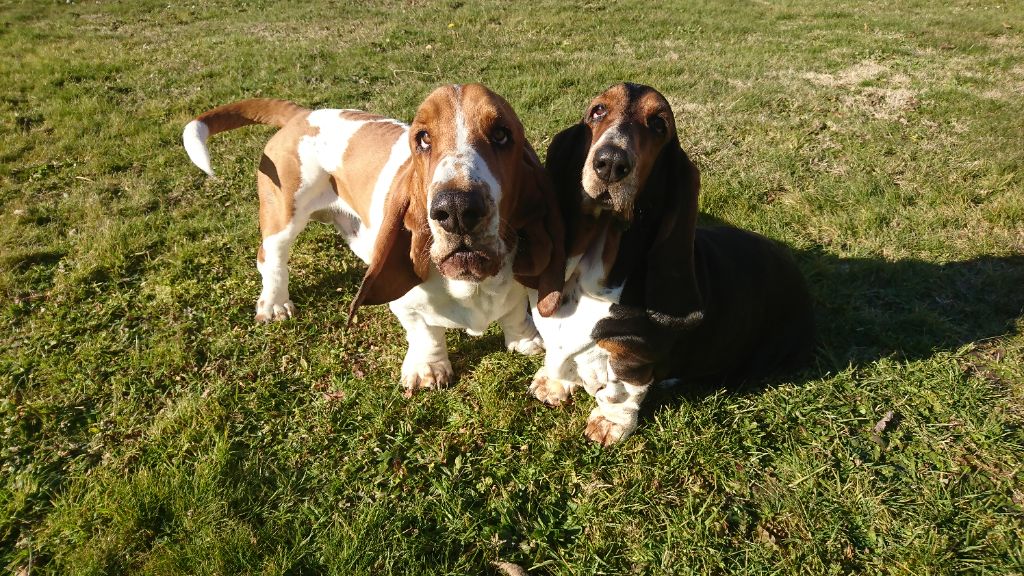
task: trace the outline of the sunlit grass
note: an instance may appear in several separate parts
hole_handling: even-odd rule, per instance
[[[1024,10],[1018,5],[921,1],[894,7],[875,4],[686,2],[673,7],[632,1],[580,5],[495,3],[0,3],[0,401],[0,559],[8,572],[65,574],[481,574],[496,560],[516,562],[536,574],[789,573],[793,574],[1024,572],[1024,319],[1024,152]],[[448,339],[460,380],[449,390],[403,399],[397,383],[405,336],[385,307],[362,312],[355,328],[344,331],[344,314],[364,268],[326,227],[312,227],[298,240],[292,263],[292,293],[301,315],[289,323],[261,327],[251,320],[260,282],[254,264],[258,237],[253,169],[269,129],[248,127],[211,141],[216,181],[189,164],[178,138],[192,116],[224,102],[252,96],[284,97],[309,106],[357,107],[408,120],[429,90],[444,82],[483,81],[511,101],[539,152],[605,87],[622,79],[651,84],[666,94],[675,109],[681,141],[702,169],[702,217],[758,230],[791,246],[815,293],[821,344],[813,367],[783,382],[737,389],[665,391],[633,439],[607,451],[581,437],[590,399],[553,411],[526,397],[526,386],[539,360],[506,353],[495,330],[478,339],[452,333]]]

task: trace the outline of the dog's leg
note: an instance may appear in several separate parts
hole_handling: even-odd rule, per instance
[[[258,254],[257,267],[262,277],[262,290],[256,306],[256,320],[263,322],[288,319],[294,316],[298,311],[290,299],[288,284],[289,280],[288,263],[290,249],[298,233],[305,227],[305,222],[293,221],[279,231],[264,237]]]
[[[519,306],[515,307],[498,320],[503,332],[506,346],[509,351],[514,351],[526,355],[536,355],[544,352],[543,341],[534,324],[528,305],[528,301],[524,295]]]
[[[453,370],[448,356],[444,327],[428,325],[420,314],[393,302],[391,307],[407,334],[408,349],[402,366],[401,381],[406,397],[411,397],[418,389],[439,389],[447,386],[453,378]]]
[[[282,182],[301,182],[300,177],[293,177],[298,170],[298,166],[279,157],[276,162],[270,158],[269,146],[263,157],[257,175],[257,185],[260,204],[259,209],[259,218],[262,241],[258,252],[257,266],[262,278],[262,290],[256,305],[255,320],[262,322],[284,320],[295,316],[298,311],[290,299],[288,262],[291,246],[298,235],[305,227],[309,219],[308,212],[297,210],[296,195],[298,191],[290,188],[282,189]]]
[[[623,440],[636,429],[640,405],[647,393],[651,383],[640,385],[634,385],[615,379],[613,375],[607,384],[595,394],[598,406],[593,409],[588,419],[585,434],[590,439],[604,446],[608,446]]]

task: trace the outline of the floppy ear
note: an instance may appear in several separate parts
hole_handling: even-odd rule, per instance
[[[575,236],[574,227],[578,220],[581,202],[582,172],[590,145],[591,133],[586,125],[579,123],[556,134],[548,148],[545,165],[551,177],[566,226],[565,238],[571,241]]]
[[[426,279],[429,269],[427,257],[430,237],[425,218],[417,218],[417,214],[424,209],[410,198],[410,189],[417,186],[412,174],[411,161],[398,172],[386,200],[383,219],[374,246],[372,257],[359,290],[350,306],[348,321],[350,324],[359,306],[381,304],[395,300]]]
[[[591,337],[603,347],[613,352],[611,362],[616,373],[649,379],[655,359],[665,358],[674,342],[671,333],[695,329],[703,320],[703,303],[696,279],[694,253],[694,244],[699,186],[699,172],[674,138],[662,151],[646,184],[643,193],[645,199],[643,223],[635,222],[622,240],[631,244],[641,263],[631,272],[621,294],[620,303],[611,305],[609,316],[600,320],[592,331]]]
[[[558,202],[546,171],[541,165],[533,149],[527,144],[524,151],[515,206],[510,223],[519,236],[518,248],[513,265],[513,272],[517,281],[526,286],[538,290],[538,311],[545,317],[552,315],[558,307],[564,282],[565,266],[565,246],[562,216]]]
[[[644,302],[650,319],[660,325],[672,328],[692,328],[702,317],[703,302],[696,279],[694,253],[694,243],[700,182],[699,171],[679,145],[676,137],[661,152],[647,185],[650,189],[654,212],[651,224],[655,231],[653,239],[647,252],[644,288]]]

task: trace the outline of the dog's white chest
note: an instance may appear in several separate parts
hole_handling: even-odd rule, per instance
[[[582,280],[574,277],[566,286],[561,304],[555,315],[545,318],[536,311],[536,291],[530,291],[534,322],[544,341],[545,349],[545,367],[549,375],[560,379],[582,383],[592,395],[608,380],[608,352],[597,346],[591,335],[597,322],[609,315],[611,306],[618,298],[619,291],[599,291],[603,297],[595,297],[593,287],[586,277]]]
[[[447,279],[432,266],[429,278],[423,283],[410,290],[406,295],[392,303],[392,308],[398,307],[417,312],[431,325],[462,329],[475,336],[483,333],[493,321],[503,317],[515,307],[522,309],[525,303],[525,288],[511,279],[511,267],[507,266],[496,275],[477,283]]]
[[[608,288],[604,283],[607,275],[602,259],[602,250],[607,232],[606,230],[579,259],[571,259],[567,264],[567,277],[559,309],[551,317],[545,318],[539,314],[536,307],[537,291],[530,291],[531,307],[535,324],[545,343],[545,368],[551,377],[582,383],[592,395],[603,383],[608,381],[608,352],[597,346],[591,335],[597,323],[610,315],[611,305],[619,301],[622,287]]]

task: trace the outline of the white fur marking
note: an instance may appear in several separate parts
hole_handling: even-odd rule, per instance
[[[490,201],[492,217],[488,220],[486,232],[479,233],[480,238],[491,238],[499,241],[500,219],[497,214],[503,192],[500,184],[494,176],[486,160],[469,141],[469,131],[459,97],[461,89],[456,86],[455,122],[456,134],[454,151],[440,160],[432,176],[428,201],[432,203],[436,191],[443,188],[450,182],[462,180],[469,183],[483,185]],[[435,221],[428,219],[428,223],[435,238],[442,237],[446,234]],[[504,245],[497,249],[503,252],[510,252],[510,246]]]
[[[310,113],[307,119],[310,125],[319,129],[318,134],[311,139],[315,142],[316,157],[324,172],[335,172],[341,168],[342,160],[352,136],[361,128],[369,122],[365,120],[349,120],[341,117],[344,110],[317,110]]]
[[[185,126],[182,137],[184,147],[189,157],[194,164],[210,176],[214,175],[206,143],[209,136],[209,129],[206,124],[198,120],[193,120]]]
[[[513,280],[510,261],[495,275],[476,283],[447,279],[432,263],[426,281],[412,289],[405,295],[391,304],[392,310],[401,317],[400,309],[412,311],[426,319],[429,324],[449,328],[461,328],[474,333],[483,333],[495,319],[499,319],[525,305],[525,288]]]
[[[262,278],[262,289],[257,305],[256,316],[258,320],[274,320],[292,316],[296,310],[290,299],[288,287],[289,279],[288,261],[290,249],[296,237],[306,225],[306,221],[293,220],[284,229],[263,239],[262,246],[264,258],[262,262],[257,259],[257,266]]]
[[[584,165],[582,180],[584,190],[593,197],[597,197],[603,190],[610,186],[599,178],[593,167],[595,153],[603,147],[610,144],[623,149],[629,149],[630,143],[628,136],[621,129],[620,124],[604,132],[601,137],[590,149]],[[624,179],[610,185],[617,188],[635,191],[637,183],[637,174],[635,170],[629,173]]]

